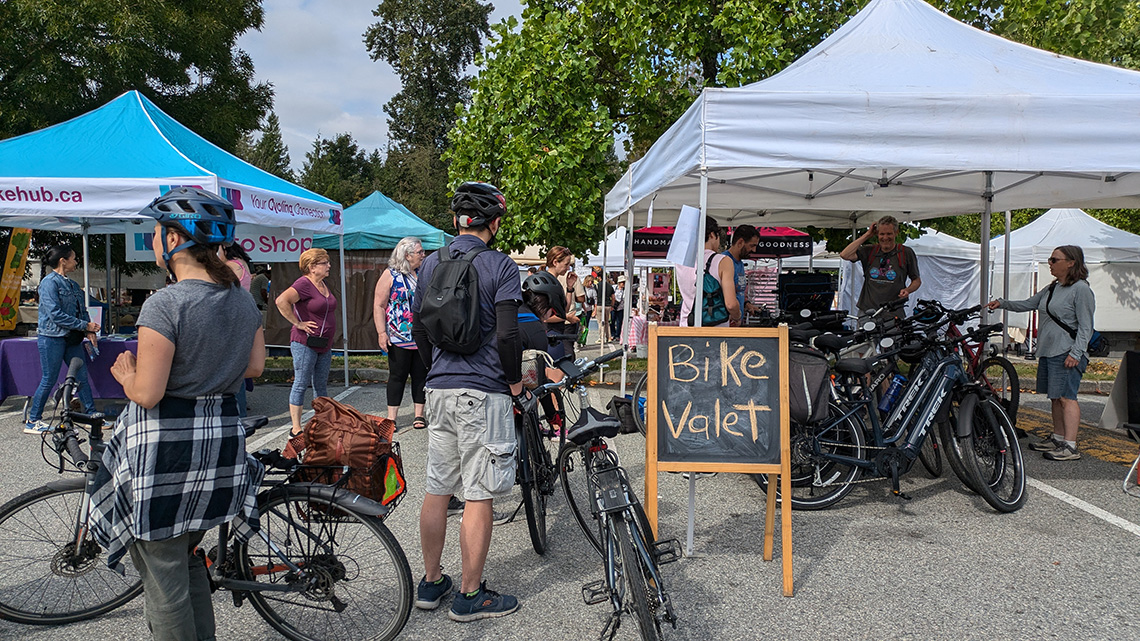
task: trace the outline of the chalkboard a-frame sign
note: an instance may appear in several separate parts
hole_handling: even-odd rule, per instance
[[[645,510],[656,533],[657,525],[657,472],[664,471],[769,473],[769,488],[778,487],[790,497],[790,469],[788,363],[788,326],[767,329],[667,327],[651,324],[649,335],[649,372],[646,417],[647,421]],[[790,505],[783,501],[780,512],[785,595],[792,596]],[[764,560],[772,560],[776,492],[768,491],[764,551]]]

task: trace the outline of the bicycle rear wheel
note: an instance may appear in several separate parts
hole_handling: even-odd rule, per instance
[[[941,450],[936,432],[932,425],[927,431],[926,435],[919,453],[919,459],[928,474],[932,478],[938,478],[942,475],[943,469]]]
[[[125,574],[121,575],[107,567],[104,551],[92,538],[89,529],[77,550],[73,538],[85,496],[85,478],[77,478],[30,490],[0,507],[0,618],[26,624],[56,625],[85,620],[107,613],[127,603],[142,592],[142,582],[128,555],[123,560]]]
[[[624,612],[633,616],[635,624],[643,641],[660,641],[662,637],[661,626],[656,614],[659,605],[656,586],[635,543],[635,538],[639,536],[632,524],[627,521],[623,513],[614,513],[610,518],[612,536],[617,539],[617,545],[620,555],[620,571],[623,591],[622,602]]]
[[[853,488],[861,473],[861,468],[851,464],[830,459],[827,455],[839,455],[857,458],[864,458],[864,437],[862,428],[853,417],[840,420],[845,412],[837,405],[833,403],[829,404],[830,418],[821,425],[807,425],[791,421],[791,462],[792,508],[798,510],[815,510],[827,508],[844,498]],[[758,474],[753,477],[763,490],[769,491],[767,474]],[[778,494],[778,501],[784,498]]]
[[[974,413],[972,450],[963,460],[977,481],[981,496],[997,511],[1007,513],[1021,509],[1027,497],[1025,474],[1021,452],[1014,429],[1000,402],[992,396],[979,402]]]
[[[1011,424],[1016,425],[1016,418],[1019,407],[1020,393],[1020,381],[1015,368],[1009,360],[1001,356],[994,356],[984,360],[979,366],[975,374],[974,378],[999,399],[1002,406],[1010,420]]]
[[[631,410],[637,427],[643,436],[646,435],[646,422],[647,392],[648,372],[638,380],[633,389]]]
[[[546,522],[547,504],[547,497],[553,490],[553,464],[545,441],[538,432],[536,416],[532,411],[522,414],[519,424],[522,431],[519,441],[524,443],[525,450],[523,454],[527,467],[519,470],[519,479],[532,547],[538,555],[544,555],[548,548],[548,542]]]
[[[254,608],[273,628],[292,641],[387,641],[397,636],[404,627],[412,607],[413,591],[411,572],[402,548],[379,518],[357,512],[297,486],[284,485],[260,494],[258,504],[261,511],[261,533],[247,542],[234,544],[242,578],[275,587],[292,586],[290,591],[250,591],[249,596]],[[293,564],[301,568],[300,574],[289,569],[261,535],[265,536]]]
[[[603,554],[598,522],[593,516],[591,508],[593,496],[593,490],[591,486],[585,458],[586,454],[585,448],[572,442],[567,441],[558,454],[557,467],[565,497],[571,513],[591,545],[599,555]]]

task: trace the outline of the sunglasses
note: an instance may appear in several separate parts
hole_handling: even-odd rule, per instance
[[[1048,260],[1049,264],[1054,264],[1060,261],[1071,260],[1067,258],[1062,258],[1050,257]]]

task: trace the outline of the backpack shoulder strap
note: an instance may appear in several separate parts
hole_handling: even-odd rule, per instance
[[[489,247],[477,247],[465,253],[460,259],[466,262],[473,263],[474,258],[481,253],[489,250]]]

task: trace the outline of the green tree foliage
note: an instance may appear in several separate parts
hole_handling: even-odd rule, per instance
[[[340,203],[345,208],[368,196],[374,188],[377,155],[373,154],[371,158],[357,144],[349,133],[342,133],[331,139],[325,139],[318,135],[306,157],[299,179],[299,185]]]
[[[376,188],[390,198],[400,203],[430,224],[445,231],[453,232],[453,223],[449,208],[447,168],[436,148],[416,146],[407,149],[390,148],[386,157],[377,171]]]
[[[521,24],[513,19],[493,27],[492,41],[480,63],[483,69],[473,84],[473,99],[452,132],[450,179],[453,184],[476,177],[501,184],[513,215],[504,225],[503,241],[510,246],[563,244],[580,253],[599,242],[602,201],[620,167],[610,162],[615,141],[624,146],[626,160],[637,159],[684,111],[704,87],[740,86],[772,76],[809,50],[866,4],[865,0],[684,0],[662,3],[649,0],[533,0],[523,12]],[[995,0],[931,0],[935,6],[968,23],[1027,44],[1101,62],[1135,67],[1137,41],[1137,3],[1130,0],[1092,0],[999,2]],[[839,243],[850,231],[835,230],[826,234]]]
[[[255,128],[272,101],[272,88],[265,83],[253,84],[253,65],[247,53],[235,47],[237,38],[246,31],[262,26],[261,0],[151,0],[145,3],[129,0],[8,0],[0,3],[0,110],[0,139],[59,123],[97,107],[128,90],[137,89],[173,117],[223,148],[233,150],[245,134]]]
[[[402,89],[383,108],[389,116],[390,137],[398,147],[421,147],[443,149],[446,144],[446,135],[455,121],[455,108],[468,100],[470,77],[464,73],[481,50],[482,38],[489,35],[488,17],[494,6],[473,0],[382,0],[373,13],[379,20],[364,33],[364,42],[373,60],[382,60],[390,64],[402,80]]]
[[[289,181],[294,180],[288,148],[283,141],[279,120],[274,112],[270,112],[262,129],[262,135],[256,142],[252,142],[247,139],[238,149],[238,154],[248,162],[270,173]]]

